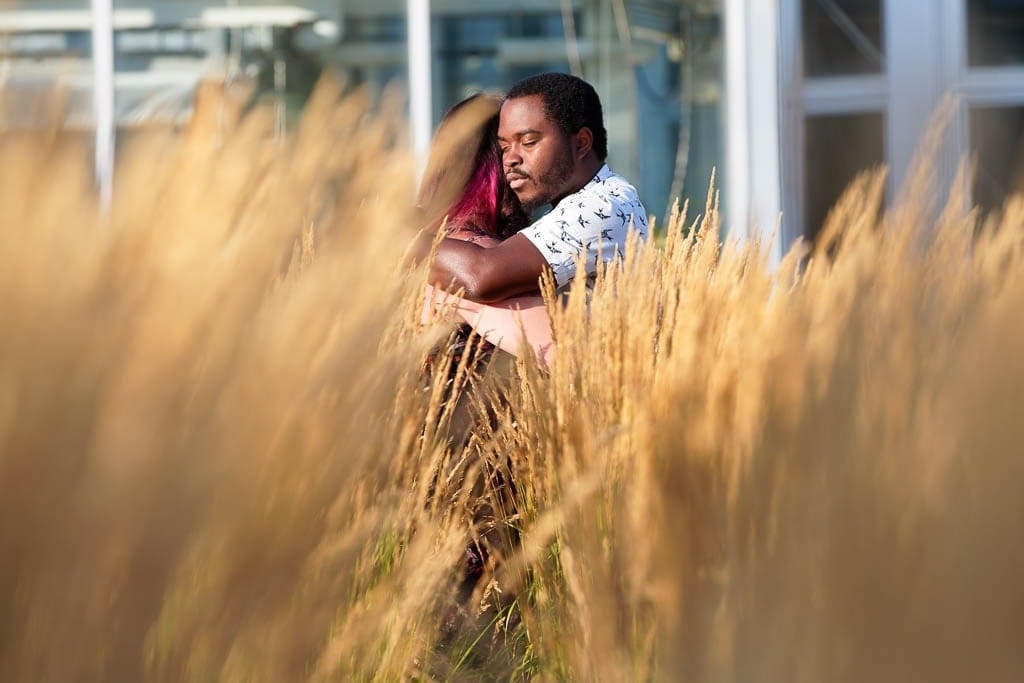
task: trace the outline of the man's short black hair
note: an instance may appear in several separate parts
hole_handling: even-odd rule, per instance
[[[569,134],[574,134],[584,126],[590,129],[593,137],[593,149],[600,160],[604,161],[607,156],[607,134],[604,126],[601,102],[593,86],[578,77],[569,74],[553,72],[528,77],[514,84],[507,94],[507,100],[536,95],[540,96],[544,103],[546,115],[558,124],[561,129]]]

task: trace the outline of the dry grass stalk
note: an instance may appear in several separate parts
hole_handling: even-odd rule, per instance
[[[6,135],[0,148],[0,326],[0,677],[4,680],[347,680],[460,679],[789,681],[1018,680],[1024,664],[1017,640],[1024,555],[1017,540],[1024,508],[1016,488],[1024,469],[1019,387],[1024,385],[1024,199],[1015,198],[981,231],[957,195],[935,212],[925,182],[883,212],[883,176],[865,175],[839,201],[817,246],[797,248],[773,271],[759,244],[721,244],[714,196],[694,223],[682,212],[666,220],[664,245],[632,245],[626,263],[601,277],[589,307],[581,289],[552,310],[559,349],[549,374],[526,362],[471,398],[487,418],[467,442],[454,437],[441,372],[424,384],[421,359],[444,332],[412,330],[420,277],[398,265],[413,232],[412,185],[393,99],[369,117],[367,95],[324,83],[288,140],[274,142],[272,111],[250,107],[246,95],[208,86],[186,131],[140,134],[119,162],[115,203],[107,221],[96,211],[85,150],[54,135]],[[521,552],[494,569],[474,595],[479,624],[451,642],[439,627],[466,543],[495,529],[471,528],[480,495],[519,536]],[[515,490],[488,484],[497,470]]]

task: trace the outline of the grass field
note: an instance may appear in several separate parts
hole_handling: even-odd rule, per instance
[[[629,260],[600,279],[588,312],[580,290],[553,312],[558,348],[550,374],[527,363],[493,376],[454,411],[440,379],[424,383],[422,361],[447,333],[443,324],[421,332],[413,324],[421,275],[400,265],[415,231],[411,179],[397,100],[370,117],[365,96],[324,83],[288,140],[275,140],[273,111],[248,107],[246,95],[204,86],[193,122],[182,132],[138,132],[120,153],[114,203],[106,216],[94,205],[89,152],[52,129],[0,139],[0,681],[331,681],[468,680],[613,681],[1019,681],[1024,673],[1024,495],[1024,197],[1015,197],[994,217],[962,212],[963,197],[931,197],[928,164],[921,164],[906,193],[883,211],[884,176],[861,177],[836,206],[814,250],[797,247],[773,270],[759,244],[722,243],[713,201],[662,221],[664,241],[631,249]],[[506,533],[518,541],[489,566],[449,629],[464,550],[474,538],[500,545]],[[484,413],[472,438],[458,438],[466,410]]]

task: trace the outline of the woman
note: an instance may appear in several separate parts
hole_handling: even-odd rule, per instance
[[[492,247],[529,224],[529,218],[504,179],[500,150],[496,138],[501,99],[479,93],[459,103],[447,113],[437,131],[417,202],[428,234],[442,229],[447,237],[472,241],[484,247]],[[461,322],[452,338],[454,367],[467,350],[478,355],[477,370],[485,366],[499,348],[517,357],[532,351],[543,368],[550,360],[553,347],[550,321],[543,299],[539,295],[514,297],[497,304],[484,305],[457,297],[428,286],[421,318],[427,324],[439,314],[452,310]],[[464,551],[461,574],[455,598],[443,620],[443,629],[453,635],[465,621],[472,621],[482,592],[490,583],[480,580],[488,566],[493,570],[515,545],[514,533],[503,522],[513,513],[515,497],[512,483],[502,474],[507,468],[484,462],[475,482],[470,506],[476,538]],[[454,411],[450,431],[453,442],[464,446],[481,419],[489,418],[464,404]],[[485,340],[474,347],[474,332]],[[495,598],[509,603],[509,594]]]
[[[529,218],[504,179],[500,150],[496,138],[501,98],[478,93],[460,102],[447,113],[437,131],[417,202],[429,231],[444,230],[447,237],[475,242],[484,247],[493,247],[529,224]],[[538,295],[519,296],[491,305],[478,304],[428,286],[422,321],[427,322],[440,312],[451,310],[463,323],[457,336],[463,345],[473,329],[491,345],[518,357],[532,351],[543,368],[547,366],[553,353],[553,341],[550,320],[542,297]]]

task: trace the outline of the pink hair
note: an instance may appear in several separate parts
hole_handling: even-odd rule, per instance
[[[496,235],[499,221],[499,204],[498,187],[501,180],[498,166],[492,159],[484,158],[477,166],[462,195],[448,213],[449,225],[454,228],[473,227],[489,235]]]

